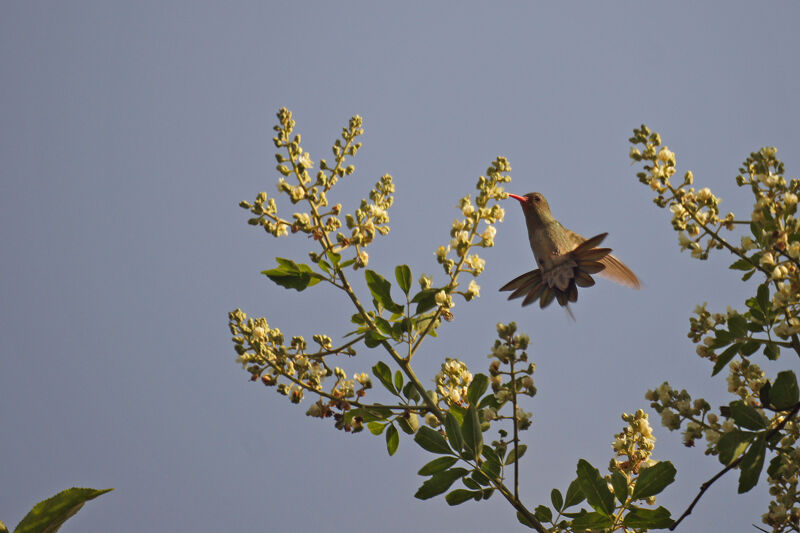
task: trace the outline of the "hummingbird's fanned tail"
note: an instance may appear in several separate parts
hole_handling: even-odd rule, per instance
[[[538,300],[541,308],[547,307],[555,298],[560,306],[568,307],[569,302],[576,302],[578,297],[577,287],[588,287],[596,284],[591,274],[601,272],[605,267],[603,260],[610,255],[611,248],[596,248],[608,235],[604,233],[583,242],[573,250],[563,256],[563,260],[548,270],[536,269],[521,275],[504,285],[499,291],[513,291],[508,300],[514,299],[526,295],[521,305],[526,306]]]

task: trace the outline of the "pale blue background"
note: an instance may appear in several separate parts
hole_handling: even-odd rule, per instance
[[[508,156],[514,168],[512,192],[542,191],[564,224],[584,234],[610,231],[608,242],[645,283],[640,293],[604,281],[580,295],[574,324],[556,307],[543,311],[507,302],[495,289],[532,265],[520,212],[513,201],[488,259],[479,301],[455,306],[456,319],[416,357],[420,375],[430,379],[445,356],[463,358],[475,372],[485,370],[495,322],[514,320],[531,335],[539,395],[525,407],[535,413],[523,466],[522,496],[531,507],[548,502],[551,487],[566,488],[581,456],[605,470],[622,412],[648,406],[643,393],[665,380],[728,402],[724,379],[710,379],[710,366],[697,358],[686,334],[690,310],[706,299],[714,310],[741,303],[748,292],[722,254],[703,264],[679,253],[667,213],[651,205],[651,191],[638,184],[627,156],[631,129],[643,122],[658,130],[677,156],[680,170],[693,169],[697,187],[710,186],[725,199],[722,208],[749,215],[750,198],[732,182],[740,162],[759,146],[777,145],[792,177],[800,166],[797,96],[800,92],[796,2],[542,3],[164,2],[127,2],[3,2],[0,7],[0,519],[12,528],[35,502],[69,486],[116,487],[70,520],[63,531],[454,531],[517,530],[515,514],[501,498],[449,508],[442,499],[422,503],[412,497],[421,480],[414,472],[431,457],[404,436],[397,456],[388,460],[382,438],[347,435],[303,414],[305,410],[255,383],[235,364],[225,313],[239,306],[291,334],[345,333],[350,309],[334,290],[323,286],[299,295],[273,285],[258,273],[277,255],[303,260],[310,242],[302,238],[276,240],[247,225],[238,201],[276,190],[271,126],[281,105],[293,109],[307,149],[318,162],[353,113],[364,116],[366,132],[355,175],[344,180],[335,198],[351,210],[382,173],[392,173],[398,186],[390,236],[372,247],[370,266],[390,275],[393,265],[407,261],[415,271],[441,275],[431,252],[445,242],[457,199],[468,192],[496,154]],[[735,473],[713,486],[681,531],[750,531],[766,508],[766,485],[737,497]],[[679,477],[658,502],[679,513],[720,465],[662,428],[655,416],[656,457],[675,461]],[[375,361],[365,351],[347,367],[366,371]]]

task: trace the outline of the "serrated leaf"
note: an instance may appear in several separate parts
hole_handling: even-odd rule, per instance
[[[512,448],[512,449],[507,456],[505,461],[505,465],[508,465],[512,464],[518,460],[524,455],[527,450],[527,445],[521,444],[516,448]]]
[[[727,323],[731,333],[736,337],[739,338],[746,336],[747,332],[747,319],[743,316],[739,314],[734,314],[728,318]]]
[[[476,459],[480,457],[483,444],[483,439],[480,422],[476,406],[469,406],[461,428],[464,443],[472,453],[472,457]]]
[[[614,490],[615,497],[621,502],[619,503],[625,503],[628,495],[628,489],[627,480],[624,475],[619,472],[620,471],[615,471],[611,477],[611,483]]]
[[[553,515],[551,511],[548,507],[543,505],[540,505],[535,508],[534,516],[541,522],[552,522]]]
[[[630,528],[643,529],[660,528],[667,528],[671,526],[673,522],[669,510],[660,506],[656,509],[645,509],[633,506],[623,520],[623,524]]]
[[[427,426],[422,426],[415,436],[414,440],[424,449],[432,453],[450,455],[452,452],[445,439],[440,433]]]
[[[386,438],[387,450],[390,456],[394,455],[398,448],[399,444],[399,434],[397,428],[391,423],[386,430]]]
[[[459,454],[463,448],[463,440],[460,426],[458,420],[452,412],[447,412],[445,420],[445,428],[448,439],[452,448]]]
[[[563,509],[569,508],[579,504],[585,499],[585,497],[581,489],[577,478],[570,483],[570,484],[567,490]]]
[[[77,513],[85,503],[113,489],[100,490],[96,489],[74,487],[60,492],[52,497],[37,503],[25,517],[19,522],[14,531],[16,533],[56,532],[65,521]]]
[[[731,415],[735,423],[744,428],[752,430],[766,429],[766,421],[762,415],[754,408],[740,400],[731,403],[730,405]]]
[[[596,529],[605,529],[610,528],[613,522],[612,517],[603,514],[599,512],[588,512],[584,511],[572,520],[571,525],[573,530]]]
[[[609,490],[604,479],[600,476],[599,471],[584,459],[580,459],[577,466],[578,482],[581,490],[587,501],[595,510],[604,515],[609,516],[613,513],[614,507],[614,497]]]
[[[276,258],[279,264],[278,268],[262,271],[262,273],[275,283],[288,289],[293,289],[301,291],[320,282],[323,278],[323,276],[313,271],[308,265],[302,264],[298,264],[290,260],[282,258]]]
[[[365,278],[369,289],[376,302],[385,309],[393,313],[403,313],[403,307],[395,303],[392,299],[390,294],[391,286],[390,282],[382,276],[374,271],[367,269],[365,272]]]
[[[558,489],[555,488],[551,490],[551,502],[555,510],[558,511],[562,510],[564,502],[563,497],[561,493]]]
[[[779,372],[771,387],[770,396],[770,402],[776,409],[781,410],[791,409],[798,401],[799,392],[796,377],[793,371],[787,370]]]
[[[469,472],[463,468],[451,468],[453,469],[436,472],[429,480],[425,481],[415,494],[416,498],[424,500],[446,492],[455,481]]]
[[[734,343],[721,353],[718,355],[712,371],[712,376],[713,376],[720,372],[738,353],[741,343]]]
[[[747,448],[755,434],[749,432],[735,431],[731,431],[723,435],[719,440],[718,444],[719,456],[719,460],[723,465],[727,466],[739,457]]]
[[[475,499],[477,495],[478,496],[482,496],[482,491],[472,491],[464,489],[457,489],[452,491],[445,496],[447,503],[451,506],[458,505],[467,501],[471,499]]]
[[[661,461],[640,472],[635,484],[632,496],[634,500],[642,499],[659,494],[665,487],[674,482],[676,470],[670,461]]]
[[[396,266],[395,271],[395,275],[398,285],[405,294],[408,295],[411,287],[412,279],[411,268],[407,265],[404,264]]]
[[[479,400],[488,387],[489,379],[486,375],[479,373],[474,376],[472,381],[468,387],[467,396],[470,405],[477,405]]]
[[[419,475],[426,476],[434,474],[434,473],[448,469],[458,461],[458,458],[450,456],[445,456],[434,459],[422,467],[418,472]]]
[[[757,484],[764,464],[766,449],[766,443],[764,435],[759,435],[745,454],[739,466],[740,472],[738,491],[741,494],[749,491]]]
[[[392,375],[391,370],[387,364],[380,360],[376,365],[372,367],[373,374],[375,375],[384,386],[386,388],[392,393],[396,394],[396,390],[392,381]]]

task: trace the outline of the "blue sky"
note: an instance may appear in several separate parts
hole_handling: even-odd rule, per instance
[[[603,281],[581,294],[574,323],[554,306],[544,311],[508,302],[495,289],[533,265],[520,209],[511,202],[481,279],[481,298],[453,309],[457,318],[417,355],[418,374],[430,380],[445,357],[456,357],[484,373],[497,322],[514,320],[531,338],[539,393],[525,408],[535,414],[522,470],[522,496],[531,508],[548,501],[551,487],[566,488],[581,457],[604,469],[623,413],[647,406],[643,393],[665,380],[717,403],[727,400],[724,379],[713,379],[685,335],[694,305],[708,300],[711,310],[740,305],[754,286],[741,284],[723,254],[701,263],[680,252],[666,213],[656,208],[627,158],[631,128],[648,123],[677,155],[679,171],[693,170],[697,187],[708,186],[723,199],[722,209],[749,214],[750,198],[732,180],[742,159],[764,145],[776,145],[791,177],[800,168],[796,2],[542,3],[405,2],[401,5],[343,2],[23,2],[0,5],[0,428],[0,520],[13,527],[34,503],[70,486],[116,487],[69,521],[62,531],[300,531],[515,530],[514,514],[502,499],[450,508],[440,499],[421,503],[413,498],[427,454],[405,437],[396,456],[388,459],[381,437],[342,434],[256,383],[235,364],[225,314],[238,306],[291,334],[345,334],[351,310],[334,290],[320,286],[298,295],[271,284],[258,273],[280,256],[304,260],[310,242],[302,238],[277,240],[249,226],[237,202],[276,188],[271,129],[280,106],[293,109],[305,147],[318,162],[352,114],[364,116],[364,147],[355,160],[356,173],[337,186],[337,200],[352,210],[383,173],[393,174],[397,188],[391,234],[370,248],[371,267],[390,276],[394,264],[409,263],[415,273],[441,274],[432,252],[447,239],[456,204],[497,155],[507,156],[513,166],[511,192],[541,191],[565,226],[586,235],[609,231],[608,245],[639,275],[645,287],[637,292]],[[681,531],[744,530],[759,522],[768,498],[764,485],[740,497],[732,475],[711,488]],[[656,458],[673,460],[679,477],[658,502],[679,513],[720,465],[661,428],[655,415]],[[367,371],[376,355],[364,350],[351,368]],[[770,376],[779,370],[761,361]]]

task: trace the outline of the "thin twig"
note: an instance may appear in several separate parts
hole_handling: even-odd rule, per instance
[[[689,506],[679,518],[670,526],[669,530],[675,530],[682,520],[690,514],[695,506],[706,491],[716,481],[729,471],[737,467],[744,458],[744,454],[738,458],[715,475],[710,479],[702,484],[699,492]],[[800,403],[797,403],[780,423],[767,434],[765,440],[768,441],[788,423],[788,421],[795,417],[800,409]]]

